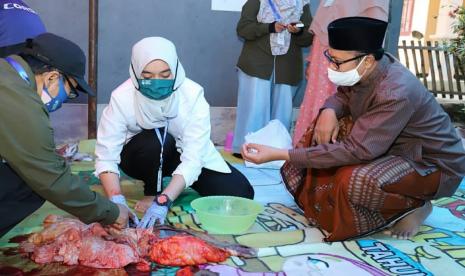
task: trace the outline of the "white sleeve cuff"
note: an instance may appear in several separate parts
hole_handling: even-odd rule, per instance
[[[120,172],[119,171],[118,166],[116,163],[107,161],[99,161],[97,160],[95,165],[95,169],[94,176],[96,176],[98,178],[101,173],[107,171],[112,172],[120,176]]]
[[[183,176],[183,177],[185,181],[186,188],[190,186],[196,181],[197,181],[199,176],[201,172],[201,167],[189,165],[184,163],[181,163],[172,174],[173,175],[177,174]]]

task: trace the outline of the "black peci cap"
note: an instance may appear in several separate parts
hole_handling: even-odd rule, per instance
[[[69,77],[75,79],[78,84],[77,89],[93,96],[95,95],[92,89],[84,79],[86,64],[86,56],[79,46],[69,40],[51,33],[43,33],[32,39],[27,39],[25,49],[23,52],[57,69]]]
[[[384,21],[367,17],[346,17],[335,20],[328,25],[328,32],[329,46],[335,50],[358,51],[368,53],[374,52],[382,49],[384,39],[387,26],[388,23]]]

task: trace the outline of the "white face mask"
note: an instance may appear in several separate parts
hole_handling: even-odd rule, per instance
[[[359,67],[363,62],[366,57],[365,55],[357,66],[357,67],[351,70],[344,72],[342,72],[336,71],[330,68],[328,68],[328,77],[331,82],[338,86],[352,86],[359,82],[364,73],[360,76],[357,69],[359,68]]]
[[[44,104],[46,104],[51,101],[52,98],[49,95],[46,91],[47,90],[43,89],[41,95],[41,99]]]

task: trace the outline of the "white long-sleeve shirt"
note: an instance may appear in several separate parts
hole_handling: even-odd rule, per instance
[[[176,91],[179,95],[179,110],[177,116],[169,121],[168,133],[174,137],[176,142],[176,147],[180,155],[181,162],[173,173],[183,176],[187,187],[193,184],[198,178],[203,167],[219,172],[226,173],[231,172],[226,163],[214,146],[210,138],[211,129],[209,105],[205,100],[203,88],[192,80],[186,78],[182,85]],[[105,171],[111,171],[119,174],[118,165],[120,161],[120,154],[124,145],[135,135],[143,130],[136,122],[134,103],[134,87],[130,78],[112,92],[109,105],[104,110],[98,128],[95,153],[97,157],[95,167],[95,174],[98,175]],[[154,168],[155,174],[158,168]]]

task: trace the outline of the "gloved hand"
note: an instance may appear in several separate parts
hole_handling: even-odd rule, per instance
[[[153,227],[158,220],[158,224],[164,224],[168,211],[168,207],[166,206],[161,206],[156,203],[156,202],[153,202],[151,206],[148,208],[139,224],[138,223],[137,228],[146,228],[148,229]]]
[[[121,194],[117,195],[115,195],[110,197],[110,201],[114,202],[112,203],[120,204],[126,206],[129,212],[129,216],[130,218],[134,223],[134,224],[138,225],[140,221],[139,220],[136,214],[128,207],[125,197]]]

